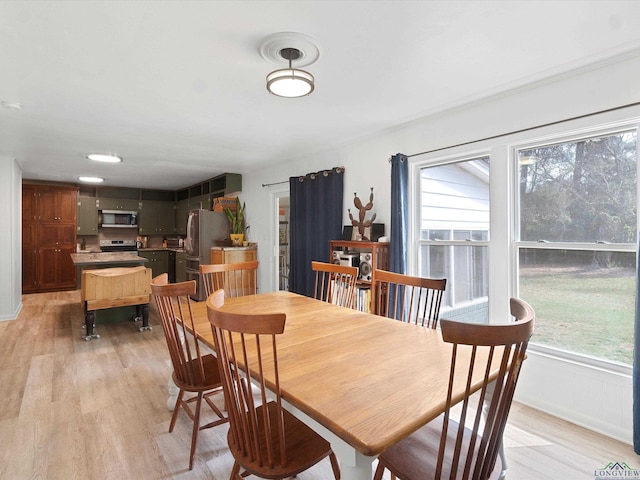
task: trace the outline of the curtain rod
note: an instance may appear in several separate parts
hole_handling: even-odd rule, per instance
[[[550,122],[505,133],[490,136],[483,138],[460,143],[455,145],[438,148],[418,153],[407,155],[408,158],[436,152],[449,149],[472,144],[484,141],[491,140],[510,135],[526,132],[545,127],[556,125],[563,123],[606,113],[640,105],[640,101],[590,113],[576,116],[561,120]]]
[[[312,175],[322,173],[327,174],[331,172],[331,171],[335,169],[337,173],[342,173],[346,170],[344,166],[341,167],[333,167],[333,168],[329,170],[325,170],[318,172],[314,172],[310,174],[306,174],[308,175]],[[282,184],[289,183],[289,179],[285,181],[276,182],[272,183],[262,184],[262,187],[268,187],[270,186]],[[305,176],[301,176],[298,178],[302,178]]]
[[[283,181],[271,183],[264,184],[263,182],[262,187],[266,187],[276,185],[282,184],[289,183],[288,179],[287,181]]]

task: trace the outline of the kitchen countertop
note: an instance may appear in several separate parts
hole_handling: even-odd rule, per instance
[[[75,266],[101,266],[111,264],[141,265],[149,261],[148,259],[138,256],[136,252],[101,252],[99,253],[71,253],[70,256]]]
[[[258,245],[254,244],[250,244],[252,245],[238,247],[224,246],[215,246],[211,247],[211,250],[249,250],[256,249]]]
[[[180,247],[164,247],[160,246],[158,247],[157,247],[138,248],[138,251],[168,251],[181,252],[185,252],[185,249]]]

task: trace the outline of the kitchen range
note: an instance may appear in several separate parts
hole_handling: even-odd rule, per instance
[[[130,239],[101,239],[99,243],[101,252],[133,252],[137,251],[136,240]]]

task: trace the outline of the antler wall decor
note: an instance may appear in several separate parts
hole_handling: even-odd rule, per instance
[[[365,221],[366,212],[372,209],[373,205],[373,186],[371,190],[369,202],[365,205],[363,205],[356,192],[354,192],[354,205],[359,211],[359,219],[356,221],[351,213],[351,209],[348,209],[349,215],[352,225],[358,228],[358,232],[363,241],[369,241],[371,240],[365,236],[365,228],[370,228],[377,215],[374,213],[371,219]]]

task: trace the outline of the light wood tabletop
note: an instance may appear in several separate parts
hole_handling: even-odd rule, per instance
[[[451,359],[451,346],[443,341],[439,330],[429,329],[337,306],[288,292],[283,291],[226,299],[224,311],[249,313],[253,311],[264,313],[283,312],[287,316],[284,333],[278,337],[278,356],[282,396],[295,410],[308,418],[312,427],[322,427],[340,460],[344,480],[371,478],[371,462],[380,453],[442,413],[445,407]],[[204,343],[213,348],[211,328],[207,318],[205,301],[193,305],[197,334]],[[454,394],[460,398],[465,387],[462,383]]]

